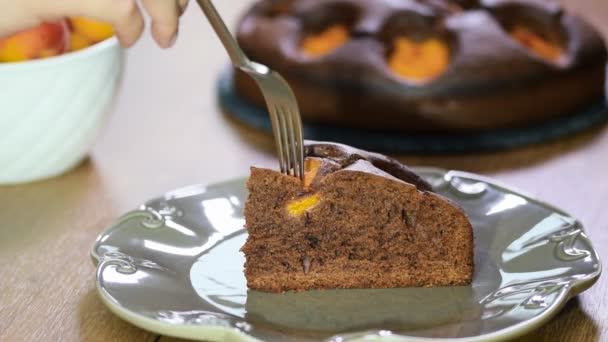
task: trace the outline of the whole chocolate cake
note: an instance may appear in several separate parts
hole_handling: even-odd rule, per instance
[[[430,185],[409,169],[398,162],[384,156],[333,143],[308,143],[306,150],[306,173],[304,181],[269,169],[252,168],[248,184],[249,196],[245,205],[245,216],[248,238],[242,249],[246,257],[245,272],[249,289],[273,292],[296,290],[340,288],[388,288],[414,286],[462,285],[471,283],[473,272],[473,238],[472,227],[465,213],[455,204],[433,192]]]
[[[599,34],[579,17],[567,13],[557,4],[548,0],[264,0],[256,3],[244,16],[238,27],[238,42],[250,58],[266,65],[282,74],[292,86],[301,107],[303,119],[307,121],[406,131],[429,132],[479,131],[527,126],[581,110],[604,97],[606,48]],[[264,100],[255,83],[240,71],[234,75],[237,92],[250,102],[263,106]]]

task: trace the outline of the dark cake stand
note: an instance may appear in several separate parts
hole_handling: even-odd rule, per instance
[[[502,150],[550,141],[587,130],[608,120],[608,104],[606,100],[601,100],[578,112],[550,121],[537,125],[523,128],[461,134],[440,134],[434,133],[416,134],[366,129],[316,123],[304,122],[304,135],[306,139],[338,142],[369,150],[388,153],[458,153]],[[271,123],[266,109],[252,104],[241,97],[236,91],[233,84],[232,69],[227,68],[221,73],[217,86],[219,101],[223,111],[233,118],[247,126],[270,133],[271,129]]]

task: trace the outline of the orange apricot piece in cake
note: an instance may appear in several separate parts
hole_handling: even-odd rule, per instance
[[[511,31],[511,36],[520,43],[542,58],[551,61],[557,61],[563,56],[564,52],[562,48],[550,42],[528,28],[521,25],[516,25]]]
[[[336,24],[317,34],[307,36],[304,39],[301,46],[302,51],[310,56],[316,57],[328,54],[344,44],[349,40],[350,36],[348,29],[342,25]]]
[[[435,78],[445,71],[449,63],[449,48],[443,42],[436,38],[430,38],[423,41],[419,42],[403,37],[399,37],[394,40],[394,49],[388,61],[389,66],[397,75],[415,82],[423,82]]]
[[[299,216],[319,203],[320,199],[320,196],[317,192],[316,194],[304,196],[287,203],[287,211],[293,216]],[[321,160],[312,158],[305,159],[303,186],[304,190],[310,189],[311,186],[318,174],[322,164]]]
[[[287,208],[288,212],[293,216],[299,216],[308,210],[311,209],[319,203],[321,198],[320,193],[315,194],[296,199],[287,204]]]
[[[305,170],[303,184],[305,189],[309,188],[319,171],[319,169],[321,165],[321,161],[317,159],[311,159],[309,158],[305,160],[304,172]]]

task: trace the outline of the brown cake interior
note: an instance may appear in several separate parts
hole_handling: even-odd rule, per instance
[[[470,283],[473,271],[473,239],[471,226],[462,210],[447,200],[429,191],[421,190],[430,188],[426,183],[414,177],[415,183],[408,183],[376,167],[373,162],[358,155],[352,158],[333,159],[309,157],[309,164],[317,165],[309,173],[308,188],[297,179],[272,170],[253,168],[248,184],[250,195],[245,208],[245,214],[249,236],[242,250],[247,257],[245,274],[250,288],[273,292],[322,288],[383,288],[413,286],[461,285]],[[383,160],[387,165],[395,166],[390,159]],[[406,172],[408,178],[415,176]]]

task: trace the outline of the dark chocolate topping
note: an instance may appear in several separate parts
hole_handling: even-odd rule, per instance
[[[412,170],[399,162],[382,154],[374,153],[366,151],[342,144],[327,142],[305,141],[305,157],[314,157],[328,159],[340,165],[341,169],[347,169],[353,165],[357,164],[353,170],[360,170],[365,167],[374,168],[382,171],[398,179],[416,186],[418,190],[432,192],[432,187]],[[358,163],[365,160],[368,163]],[[374,172],[370,169],[371,173],[379,174]]]
[[[559,4],[550,0],[260,0],[246,13],[238,26],[237,35],[240,45],[248,56],[278,72],[289,82],[300,104],[303,121],[414,133],[490,131],[525,127],[575,113],[604,98],[605,70],[607,55],[605,44],[597,31],[578,16],[563,10]],[[413,42],[440,41],[439,45],[448,50],[448,65],[425,81],[419,83],[398,75],[389,62],[395,51],[397,38],[407,38]],[[337,24],[348,30],[351,37],[326,55],[312,56],[302,50],[303,40]],[[265,106],[265,101],[255,82],[242,72],[236,72],[234,77],[236,90],[245,99],[259,106]],[[532,47],[527,47],[522,29],[554,49],[557,56],[543,57]]]
[[[401,98],[421,98],[459,94],[477,94],[492,91],[492,87],[517,87],[519,81],[533,82],[541,77],[553,76],[597,63],[606,63],[606,49],[600,36],[594,29],[574,15],[564,12],[556,2],[543,0],[353,0],[264,0],[257,3],[245,16],[238,29],[239,43],[252,59],[267,64],[285,76],[294,75],[323,83],[331,75],[331,82],[394,95]],[[451,51],[450,66],[442,75],[428,83],[412,84],[396,76],[386,65],[386,55],[390,52],[393,39],[398,36],[407,36],[416,40],[433,36],[447,43]],[[320,57],[310,57],[302,54],[299,45],[303,37],[337,23],[347,26],[351,34],[351,40],[331,53]],[[564,49],[565,57],[557,61],[549,61],[537,56],[512,38],[508,32],[515,24],[523,24]]]

